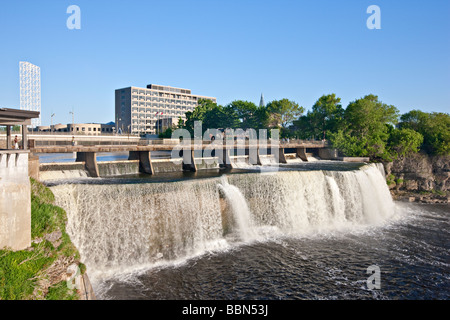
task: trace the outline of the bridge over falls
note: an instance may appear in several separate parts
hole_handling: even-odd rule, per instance
[[[76,162],[84,162],[87,171],[91,177],[100,177],[97,162],[97,153],[129,152],[128,160],[139,160],[139,172],[150,174],[154,174],[151,152],[160,151],[170,152],[173,160],[179,160],[184,171],[197,171],[196,159],[207,155],[217,158],[219,166],[223,168],[232,168],[232,162],[229,155],[243,155],[248,156],[249,164],[261,165],[261,155],[271,155],[279,163],[287,163],[285,153],[293,153],[303,161],[308,161],[307,154],[314,154],[324,159],[337,159],[337,151],[330,149],[327,141],[294,140],[289,142],[268,140],[258,141],[237,141],[224,143],[216,141],[200,141],[194,140],[181,142],[169,139],[165,140],[149,140],[127,145],[104,144],[100,145],[44,145],[36,146],[32,140],[29,145],[30,149],[34,154],[49,153],[76,153]]]

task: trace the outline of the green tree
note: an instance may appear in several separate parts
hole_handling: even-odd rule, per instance
[[[169,139],[172,137],[172,133],[178,128],[176,126],[172,126],[167,128],[157,136],[160,138],[164,138]]]
[[[202,121],[202,134],[208,129],[218,129],[235,128],[239,127],[240,122],[238,115],[236,111],[233,107],[229,106],[224,107],[213,102],[209,100],[199,100],[198,106],[191,112],[186,112],[186,120],[183,127],[188,130],[193,134],[194,132],[194,126],[196,121]]]
[[[203,125],[205,129],[218,129],[235,128],[239,126],[239,121],[238,116],[233,108],[229,107],[224,107],[217,105],[206,111],[203,121]]]
[[[395,158],[407,156],[409,154],[414,153],[418,153],[419,149],[423,142],[423,136],[418,132],[412,129],[405,128],[401,129],[394,129],[390,132],[389,137],[388,143],[391,155]]]
[[[322,134],[322,139],[326,139],[326,135],[327,131],[333,132],[337,130],[340,122],[343,118],[344,109],[342,107],[340,103],[340,99],[334,94],[324,95],[318,99],[316,103],[313,105],[311,115],[313,125],[314,124],[315,128],[319,129]]]
[[[181,128],[180,129],[184,127],[184,122],[181,116],[178,118],[178,121],[177,128]]]
[[[313,122],[312,118],[308,111],[308,114],[300,116],[298,120],[293,121],[292,127],[291,125],[290,128],[290,132],[291,130],[293,136],[300,139],[311,139],[309,138],[315,139],[316,137],[317,131]]]
[[[213,109],[217,107],[217,104],[209,100],[205,99],[200,99],[197,106],[196,107],[193,111],[186,112],[186,120],[184,124],[183,128],[186,129],[192,134],[194,133],[194,127],[195,121],[202,121],[202,131],[203,133],[206,129],[204,122],[207,113]]]
[[[365,137],[369,137],[370,135],[379,134],[386,131],[386,124],[391,124],[395,125],[398,121],[399,111],[394,106],[385,104],[379,101],[377,96],[373,95],[368,95],[363,98],[355,100],[348,105],[344,113],[344,117],[347,127],[353,134]]]
[[[254,128],[258,126],[257,109],[259,108],[252,102],[240,100],[236,100],[232,102],[226,107],[231,108],[235,113],[239,120],[239,124],[237,124],[237,127],[241,128],[245,130],[248,128]]]
[[[332,133],[338,130],[342,123],[344,111],[340,103],[340,99],[334,94],[330,94],[328,95],[324,95],[318,99],[311,109],[307,114],[302,116],[297,120],[293,122],[292,130],[296,131],[295,135],[304,139],[306,138],[327,139],[327,132]]]
[[[296,102],[286,99],[276,100],[271,102],[267,105],[268,119],[268,126],[272,128],[277,128],[281,126],[287,128],[290,123],[299,117],[304,112],[304,108],[300,106]]]
[[[377,159],[386,159],[390,158],[389,151],[387,148],[387,143],[389,136],[389,128],[396,124],[398,120],[398,110],[394,106],[385,104],[378,100],[378,97],[374,95],[368,95],[363,98],[355,100],[349,104],[343,114],[343,119],[342,128],[336,133],[330,135],[330,140],[336,148],[340,149],[345,153],[347,150],[349,156],[367,156]]]
[[[450,154],[450,115],[445,113],[435,113],[437,112],[429,113],[423,112],[419,110],[413,110],[402,115],[398,127],[402,129],[411,129],[423,135],[423,142],[421,148],[425,153],[434,154],[446,155]]]

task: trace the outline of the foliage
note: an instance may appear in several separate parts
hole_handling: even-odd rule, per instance
[[[302,116],[297,120],[293,122],[293,129],[297,133],[294,135],[304,139],[310,138],[323,139],[327,139],[327,132],[336,132],[339,128],[342,122],[344,109],[342,107],[340,103],[340,99],[334,94],[324,95],[318,99],[311,109],[306,115]]]
[[[218,129],[233,128],[239,125],[239,120],[238,115],[234,109],[230,106],[224,107],[213,102],[205,99],[200,99],[197,107],[191,112],[186,112],[186,120],[183,126],[186,129],[193,135],[194,131],[195,121],[202,121],[202,134],[208,129]]]
[[[182,126],[193,134],[195,121],[202,121],[202,134],[208,129],[241,129],[245,130],[251,128],[256,130],[261,129],[280,128],[284,128],[283,132],[288,135],[287,125],[302,113],[304,109],[294,102],[286,99],[273,101],[266,106],[257,107],[254,103],[241,100],[236,100],[225,106],[218,105],[209,100],[200,100],[198,106],[191,112],[186,112],[186,120]]]
[[[450,154],[450,115],[445,113],[435,113],[437,112],[429,113],[423,112],[419,110],[413,110],[404,114],[400,118],[399,128],[414,130],[423,136],[423,142],[420,149],[429,154],[446,155]]]
[[[24,250],[15,252],[6,250],[0,250],[0,298],[3,300],[14,300],[27,299],[32,295],[37,284],[35,277],[39,274],[40,271],[46,267],[50,266],[54,259],[46,255],[43,243],[39,245],[33,244],[32,247],[32,251],[26,251]]]
[[[172,136],[172,134],[175,129],[176,128],[171,127],[167,127],[169,128],[166,128],[163,132],[158,135],[158,137],[164,139],[162,138],[170,139]]]
[[[368,95],[363,98],[355,100],[349,104],[343,113],[343,117],[339,126],[342,128],[336,133],[330,133],[330,140],[334,146],[349,156],[367,156],[374,159],[392,160],[392,156],[389,151],[387,144],[390,130],[397,121],[399,112],[394,106],[385,104],[378,100],[378,97],[374,95]]]
[[[396,158],[405,156],[412,153],[418,153],[419,149],[423,142],[423,138],[422,134],[411,129],[404,128],[402,129],[393,129],[390,133],[388,141],[389,148],[392,155]]]
[[[386,104],[380,101],[376,95],[370,94],[350,102],[344,110],[341,104],[341,99],[333,93],[321,96],[304,116],[305,109],[297,103],[288,99],[275,100],[264,106],[258,107],[252,102],[240,100],[235,100],[224,107],[208,100],[200,100],[198,105],[193,111],[186,114],[187,119],[184,124],[180,121],[178,126],[187,129],[193,134],[195,121],[202,121],[202,133],[209,129],[241,128],[245,130],[249,128],[257,129],[280,129],[280,138],[292,138],[321,140],[325,139],[347,156],[362,156],[369,157],[373,160],[391,161],[395,159],[421,150],[430,154],[450,154],[450,115],[442,113],[426,113],[419,110],[414,110],[402,115],[399,122],[399,111],[395,106]],[[168,137],[171,131],[164,132],[162,137]]]
[[[297,103],[293,101],[286,99],[276,100],[269,103],[266,108],[269,113],[269,124],[268,122],[270,128],[277,128],[281,127],[286,128],[291,122],[297,118],[304,112],[304,108]]]
[[[244,130],[251,128],[255,128],[259,127],[260,122],[258,118],[258,112],[257,114],[258,107],[252,102],[245,101],[241,100],[237,100],[230,103],[228,107],[234,110],[240,122],[235,124]]]
[[[78,251],[74,246],[65,230],[66,216],[64,210],[54,205],[54,196],[50,189],[34,179],[30,178],[31,188],[31,227],[33,243],[29,249],[17,251],[11,251],[6,249],[0,250],[0,300],[42,299],[46,298],[57,299],[77,299],[76,293],[72,290],[64,289],[63,285],[67,288],[66,283],[53,284],[48,282],[46,273],[55,261],[62,259],[69,260],[76,260],[80,258]],[[58,243],[53,243],[44,239],[44,235],[56,231],[61,231],[62,235]],[[42,287],[42,282],[49,283],[48,292],[43,292],[48,289]]]
[[[67,287],[67,285],[66,281],[62,281],[49,288],[48,292],[45,297],[46,300],[78,300],[78,296],[77,293]]]

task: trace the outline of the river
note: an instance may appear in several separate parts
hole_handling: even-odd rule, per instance
[[[285,166],[274,172],[256,172],[241,170],[220,174],[215,171],[206,171],[193,175],[176,174],[146,178],[134,176],[97,179],[85,179],[49,183],[59,205],[66,209],[68,216],[68,231],[88,269],[97,297],[101,299],[188,299],[192,300],[221,299],[443,299],[449,299],[450,270],[449,266],[450,234],[448,205],[428,205],[392,201],[380,165],[360,165],[324,162],[320,163]],[[375,273],[376,281],[368,280]]]

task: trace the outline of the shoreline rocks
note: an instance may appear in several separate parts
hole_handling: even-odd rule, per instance
[[[387,163],[383,163],[386,175],[386,180],[392,195],[395,200],[404,200],[412,202],[429,203],[449,203],[450,197],[450,156],[432,156],[422,153],[418,153]]]

